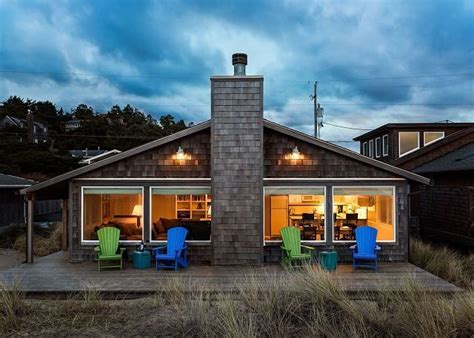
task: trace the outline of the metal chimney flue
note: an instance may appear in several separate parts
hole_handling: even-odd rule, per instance
[[[234,76],[246,76],[247,55],[248,54],[242,53],[234,53],[232,56],[232,63],[234,67]]]

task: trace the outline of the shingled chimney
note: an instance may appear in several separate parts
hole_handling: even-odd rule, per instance
[[[234,76],[211,76],[211,164],[212,194],[213,201],[212,210],[212,229],[213,265],[255,265],[263,262],[263,111],[263,76],[246,76],[247,54],[238,53],[232,56],[232,62],[234,66]]]

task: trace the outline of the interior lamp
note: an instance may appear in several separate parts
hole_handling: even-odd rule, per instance
[[[180,160],[184,160],[185,159],[185,155],[184,151],[181,146],[179,146],[177,151],[176,154],[176,159]]]
[[[292,151],[291,155],[291,159],[296,160],[298,160],[300,157],[300,152],[297,147],[298,146],[295,146]]]
[[[135,205],[133,209],[132,214],[135,216],[141,216],[142,214],[142,205]]]

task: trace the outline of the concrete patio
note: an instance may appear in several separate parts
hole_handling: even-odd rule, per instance
[[[158,291],[172,278],[181,277],[186,281],[192,282],[211,291],[232,291],[242,280],[243,276],[253,276],[263,280],[289,273],[278,265],[267,265],[260,267],[232,267],[193,265],[177,273],[173,271],[157,271],[153,269],[141,270],[133,269],[131,262],[127,262],[126,267],[123,271],[113,270],[98,272],[96,262],[72,263],[67,262],[67,252],[60,252],[38,259],[32,264],[23,264],[7,270],[0,272],[0,283],[10,289],[15,283],[19,284],[24,293],[31,295],[40,294],[67,294],[80,292],[92,288],[104,293],[137,295],[151,293]],[[461,289],[426,271],[408,263],[380,263],[378,272],[359,269],[353,270],[351,265],[339,265],[336,271],[332,274],[346,292],[356,293],[365,291],[375,293],[385,290],[401,290],[405,281],[412,279],[419,283],[426,291],[433,292],[452,293],[461,291]]]

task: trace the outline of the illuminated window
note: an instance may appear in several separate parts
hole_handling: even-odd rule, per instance
[[[151,226],[150,233],[152,241],[165,241],[167,238],[167,232],[170,228],[178,226],[185,227],[188,231],[187,240],[208,241],[211,239],[211,220],[212,210],[211,187],[194,187],[190,188],[170,187],[161,187],[159,188],[151,188]]]
[[[384,135],[382,139],[383,155],[384,156],[388,156],[388,135]]]
[[[293,226],[301,229],[301,239],[308,241],[325,241],[325,189],[321,187],[265,187],[265,197],[264,216],[265,220],[264,237],[266,241],[281,240],[280,230],[284,227],[289,226]]]
[[[425,146],[435,142],[443,138],[444,138],[445,134],[444,132],[424,132],[424,144]]]
[[[399,156],[401,157],[419,149],[420,144],[419,137],[419,132],[399,132]]]
[[[98,240],[97,231],[103,227],[114,227],[120,229],[120,241],[140,241],[143,237],[143,197],[142,188],[130,188],[126,187],[120,188],[89,188],[83,187],[83,193],[82,238],[84,241],[93,240]]]
[[[355,228],[366,225],[378,229],[377,241],[395,241],[394,202],[394,191],[393,187],[335,187],[333,194],[333,235],[334,241],[351,241],[355,240]]]

